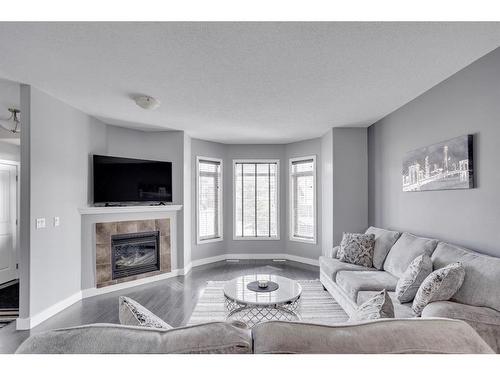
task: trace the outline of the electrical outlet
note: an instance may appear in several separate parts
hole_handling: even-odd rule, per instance
[[[46,227],[46,225],[45,218],[37,218],[36,221],[36,229],[41,229]]]
[[[56,227],[60,226],[60,218],[58,217],[54,217],[53,222],[54,227]]]

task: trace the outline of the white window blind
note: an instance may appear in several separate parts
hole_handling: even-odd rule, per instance
[[[291,240],[295,240],[316,243],[316,163],[315,156],[299,158],[290,159],[290,236]]]
[[[279,160],[265,161],[260,161],[239,160],[234,162],[234,235],[236,239],[279,239],[279,223],[278,219],[279,191]]]
[[[209,158],[197,157],[197,218],[198,244],[212,240],[218,240],[222,239],[222,160]]]

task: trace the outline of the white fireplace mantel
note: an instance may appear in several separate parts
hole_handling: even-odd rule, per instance
[[[79,213],[82,215],[110,214],[135,213],[156,213],[178,211],[182,209],[182,205],[164,205],[160,206],[128,206],[106,207],[98,207],[92,206],[79,208]]]

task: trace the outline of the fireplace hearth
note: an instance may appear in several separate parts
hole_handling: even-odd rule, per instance
[[[150,231],[152,232],[130,233],[111,236],[112,266],[112,279],[116,279],[140,274],[160,270],[160,254],[159,231]]]

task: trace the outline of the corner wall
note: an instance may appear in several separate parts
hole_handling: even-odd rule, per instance
[[[104,152],[106,135],[104,124],[58,100],[32,87],[23,87],[22,100],[30,102],[30,117],[22,117],[30,122],[27,131],[29,151],[29,185],[22,187],[23,191],[29,187],[29,220],[21,224],[29,229],[29,311],[22,311],[21,317],[31,317],[79,293],[81,289],[80,218],[77,208],[87,204],[88,196],[89,153]],[[46,218],[46,228],[35,229],[36,218]],[[54,227],[52,219],[56,216],[60,217],[60,227]],[[21,279],[21,284],[24,292],[26,279]],[[22,265],[28,260],[23,256]],[[20,184],[27,182],[25,177]]]
[[[475,62],[373,125],[368,129],[369,151],[369,223],[376,226],[410,232],[447,241],[500,257],[500,232],[498,228],[500,221],[500,174],[498,170],[500,155],[498,149],[500,142],[500,48]],[[402,162],[405,152],[465,134],[474,134],[474,159],[477,188],[469,190],[457,190],[414,192],[402,192]]]

